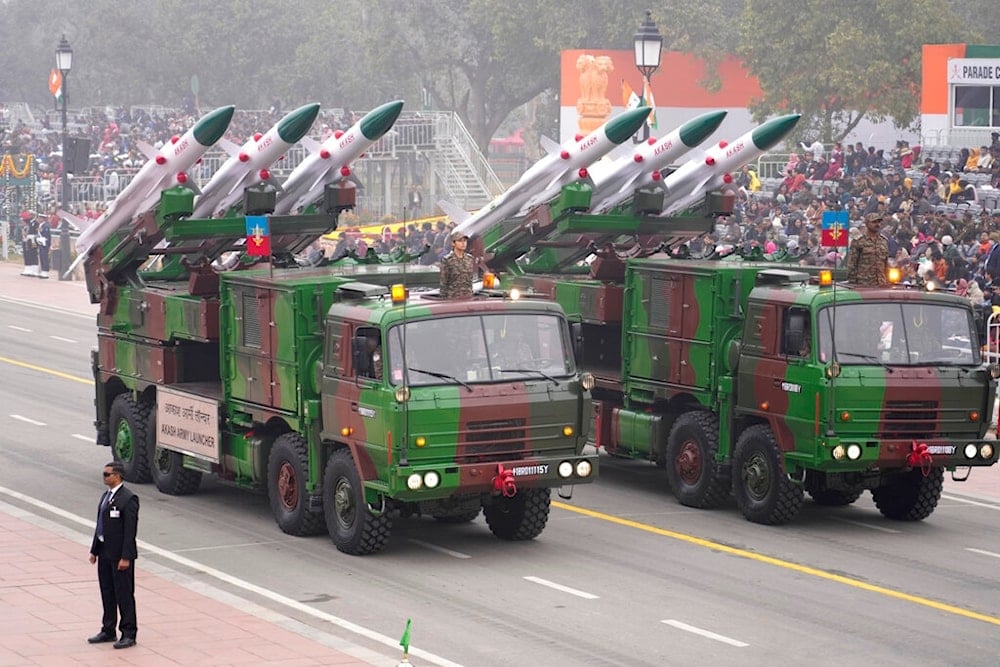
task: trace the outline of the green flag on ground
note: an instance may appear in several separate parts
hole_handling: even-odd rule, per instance
[[[404,632],[399,642],[399,644],[403,647],[404,653],[408,653],[410,644],[411,619],[407,619],[406,627]]]

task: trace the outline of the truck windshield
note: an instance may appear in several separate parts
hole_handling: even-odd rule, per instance
[[[867,302],[844,304],[825,308],[818,314],[820,362],[836,361],[843,365],[867,365],[871,364],[913,366],[977,365],[981,363],[980,351],[972,314],[969,310],[956,305],[901,302],[891,303],[876,303]]]
[[[386,361],[391,384],[427,385],[451,384],[462,385],[532,379],[546,381],[568,376],[576,371],[564,319],[552,314],[523,313],[458,316],[415,321],[393,327],[388,334],[388,352]]]

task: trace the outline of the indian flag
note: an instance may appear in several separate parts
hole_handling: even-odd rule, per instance
[[[641,99],[634,91],[627,81],[623,79],[622,82],[622,93],[623,105],[628,109],[634,109],[639,107],[641,103]]]
[[[62,84],[63,82],[61,72],[57,69],[53,68],[50,72],[49,81],[49,90],[54,96],[57,103],[61,102],[62,98]]]
[[[657,125],[655,109],[655,103],[650,83],[647,79],[644,82],[644,92],[643,97],[646,105],[651,110],[647,119],[647,123],[651,129],[656,129]]]

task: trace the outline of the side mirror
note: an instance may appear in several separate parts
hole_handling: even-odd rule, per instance
[[[741,354],[741,349],[740,340],[734,339],[730,341],[727,353],[726,362],[729,372],[735,373],[738,367]]]
[[[584,347],[582,323],[571,323],[571,335],[574,355],[577,362],[579,364],[583,358],[584,351]]]

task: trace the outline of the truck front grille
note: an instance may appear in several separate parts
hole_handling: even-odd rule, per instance
[[[520,456],[526,452],[526,422],[523,418],[474,422],[468,422],[463,445],[459,449],[459,457],[464,462],[479,462]]]

